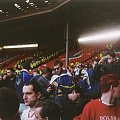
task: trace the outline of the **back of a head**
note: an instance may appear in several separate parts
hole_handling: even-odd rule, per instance
[[[75,92],[81,94],[79,95],[83,96],[83,91],[81,87],[77,85],[74,85],[74,86],[70,88],[67,92],[67,94],[69,94],[73,92],[75,89]]]
[[[39,74],[39,70],[36,68],[32,70],[34,71],[32,72],[35,72]]]
[[[3,120],[12,120],[16,117],[19,107],[19,102],[17,94],[14,90],[7,88],[3,87],[1,88],[0,89],[0,118]]]
[[[25,69],[29,70],[30,68],[30,61],[23,61],[22,64],[23,69]]]
[[[42,109],[40,113],[40,115],[43,119],[44,118],[48,117],[48,120],[60,120],[60,109],[58,105],[59,104],[57,104],[53,101],[47,100],[45,101],[40,103],[41,105],[39,106],[43,108]]]
[[[52,73],[52,69],[48,67],[47,67],[42,70],[42,74],[48,73]]]
[[[109,91],[111,86],[113,87],[117,87],[119,84],[119,80],[118,76],[117,76],[113,74],[107,74],[103,75],[100,79],[100,85],[101,93],[105,93]]]
[[[113,52],[109,52],[109,56],[112,56],[110,57],[115,58],[116,56],[117,55]]]

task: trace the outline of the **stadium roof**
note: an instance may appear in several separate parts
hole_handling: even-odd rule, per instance
[[[66,24],[68,21],[69,25],[69,39],[70,41],[74,41],[80,36],[78,35],[86,34],[90,32],[98,31],[104,29],[114,29],[119,26],[120,22],[120,17],[119,13],[120,9],[120,0],[1,0],[0,3],[0,46],[10,44],[34,43],[38,42],[42,45],[44,46],[57,45],[55,46],[60,45],[65,43],[65,34]]]

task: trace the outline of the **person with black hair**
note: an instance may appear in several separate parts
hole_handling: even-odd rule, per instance
[[[38,68],[34,68],[36,69],[33,69],[33,77],[30,79],[35,78],[36,80],[37,81],[41,76],[39,72]]]
[[[3,87],[1,88],[0,89],[0,120],[17,120],[17,117],[16,119],[18,112],[19,106],[19,102],[18,97],[15,91],[12,89],[4,87]]]
[[[48,95],[49,97],[47,89],[52,75],[52,69],[48,67],[47,67],[42,70],[42,74],[37,81],[41,86],[42,90],[42,94],[43,98],[46,98]]]
[[[21,115],[23,111],[26,107],[23,100],[23,96],[22,91],[24,84],[29,83],[30,79],[33,77],[29,72],[30,65],[29,61],[26,61],[22,62],[22,71],[21,69],[20,73],[17,78],[16,83],[16,90],[19,98],[20,104],[20,108],[19,109]]]
[[[120,60],[117,60],[116,54],[113,52],[109,52],[106,56],[102,58],[99,62],[100,64],[102,61],[101,69],[102,75],[107,74],[114,74],[120,77]]]
[[[101,77],[102,76],[106,74],[112,74],[116,75],[120,77],[120,59],[117,59],[116,54],[114,52],[111,52],[107,53],[107,55],[102,57],[98,64],[95,65],[92,76],[92,80],[95,81],[99,82]]]
[[[55,97],[59,97],[60,100],[64,94],[66,90],[68,90],[73,87],[74,87],[74,84],[72,75],[68,70],[63,68],[63,62],[59,60],[56,60],[54,63],[53,67],[55,71],[55,75],[51,76],[53,77],[57,75],[60,77],[58,77],[54,80],[53,85],[55,83],[56,90],[55,93],[56,94]]]
[[[84,96],[82,89],[78,86],[77,85],[73,87],[67,91],[66,92],[62,98],[63,99],[58,99],[57,97],[56,101],[59,105],[61,109],[61,120],[73,120],[73,118],[81,113],[82,113],[82,112],[84,105],[90,100],[86,97],[88,96]]]
[[[41,103],[37,105],[36,108],[35,112],[36,118],[36,120],[60,120],[60,109],[58,105],[58,104],[53,101],[49,100],[44,100],[46,101],[39,102]]]
[[[25,84],[23,87],[23,99],[26,106],[28,106],[23,112],[21,118],[21,120],[35,120],[36,116],[35,118],[35,111],[36,107],[35,109],[36,104],[38,104],[39,103],[42,92],[41,87],[37,82],[34,77],[30,82]]]
[[[3,76],[4,84],[5,86],[4,87],[12,88],[12,89],[16,90],[15,86],[16,78],[18,77],[16,77],[14,68],[7,68],[6,75]]]
[[[55,70],[55,74],[60,75],[62,74],[63,70],[62,66],[63,68],[63,62],[59,60],[57,60],[54,62],[53,69]]]

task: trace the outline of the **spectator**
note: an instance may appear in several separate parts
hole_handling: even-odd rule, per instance
[[[48,67],[47,67],[43,69],[42,74],[40,77],[37,81],[41,86],[43,95],[43,97],[46,97],[47,93],[47,89],[52,75],[52,70]]]
[[[5,87],[11,88],[15,90],[17,89],[15,89],[16,75],[13,73],[15,72],[14,68],[7,68],[7,72],[6,75],[3,76],[4,84],[5,82]]]
[[[18,97],[16,93],[13,89],[3,87],[1,88],[0,89],[0,120],[17,120],[16,117],[18,113],[19,106],[19,102]]]
[[[23,100],[23,95],[22,91],[24,84],[30,83],[29,82],[32,77],[32,75],[30,75],[28,69],[29,71],[30,65],[29,61],[26,61],[22,63],[22,70],[21,70],[16,82],[16,89],[19,99],[20,103],[20,107],[19,110],[21,115],[23,111],[25,108],[26,108]]]
[[[62,65],[63,67],[63,63],[61,61],[57,60],[56,62],[55,60],[53,67],[55,71],[55,74],[59,75],[62,74],[63,70]]]
[[[60,76],[56,78],[58,79],[54,80],[56,81],[52,83],[54,84],[56,88],[55,91],[56,89],[55,93],[56,93],[55,97],[59,97],[61,99],[64,93],[65,94],[67,89],[68,90],[73,87],[74,87],[73,78],[72,80],[72,75],[68,73],[68,71],[63,68],[63,63],[61,61],[57,60],[57,62],[56,60],[53,66],[53,67],[56,71],[56,75],[58,75]]]
[[[37,83],[35,79],[32,79],[31,81],[23,86],[23,97],[25,105],[28,106],[23,112],[21,118],[21,120],[35,120],[35,110],[36,108],[35,107],[39,102],[41,95],[41,90],[42,92],[41,87],[38,83]]]
[[[22,66],[22,69],[18,77],[19,79],[20,80],[24,82],[25,83],[29,83],[29,82],[32,77],[33,76],[29,74],[30,65],[29,61],[25,61],[23,62],[21,68]]]
[[[33,68],[33,77],[30,79],[35,78],[37,81],[39,79],[41,75],[40,76],[39,71],[36,67],[34,70]]]
[[[110,73],[115,74],[120,77],[120,60],[117,61],[116,58],[116,56],[114,52],[110,52],[109,54],[108,52],[108,55],[102,58],[99,63],[102,62],[103,62],[102,67],[102,74],[112,74]]]
[[[74,86],[73,88],[69,89],[69,91],[67,91],[66,95],[65,93],[62,99],[57,99],[55,100],[59,103],[61,110],[61,120],[73,120],[73,118],[81,113],[85,104],[89,101],[89,99],[83,95],[83,93],[82,89],[78,86]]]
[[[59,107],[55,102],[47,100],[47,101],[42,102],[38,105],[37,106],[36,111],[35,109],[35,114],[37,119],[35,120],[60,120],[60,108]]]
[[[56,71],[53,67],[52,69],[52,75],[55,75],[56,73]]]
[[[83,110],[81,120],[105,120],[111,119],[118,120],[120,119],[120,106],[116,105],[115,103],[118,98],[120,98],[120,81],[118,77],[113,74],[107,74],[103,76],[100,79],[100,84],[101,94],[102,94],[100,99],[96,99],[91,101],[87,104]],[[80,120],[81,119],[74,119],[76,120]]]
[[[79,79],[80,75],[80,68],[79,64],[77,64],[74,69],[74,73],[75,77],[74,75],[75,79]]]

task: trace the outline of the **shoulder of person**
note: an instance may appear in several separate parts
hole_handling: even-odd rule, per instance
[[[94,99],[96,100],[92,99],[86,104],[87,109],[89,106],[89,108],[93,108],[93,105],[94,107],[97,103],[98,105],[99,99]]]

